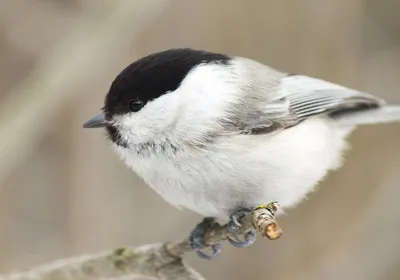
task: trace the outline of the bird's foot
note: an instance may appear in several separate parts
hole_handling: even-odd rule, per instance
[[[212,252],[211,254],[208,254],[202,251],[202,249],[208,246],[204,241],[204,236],[207,231],[216,223],[214,218],[210,217],[205,217],[201,223],[199,223],[191,233],[189,239],[190,245],[192,248],[197,254],[200,257],[207,260],[212,260],[214,259],[220,254],[221,250],[221,244],[219,243],[211,246]]]
[[[238,235],[238,233],[242,225],[241,225],[239,221],[244,217],[253,211],[250,209],[241,209],[231,216],[228,225],[228,229],[231,234],[232,234],[233,238],[232,237],[228,237],[228,241],[235,247],[240,248],[244,248],[249,246],[255,242],[256,238],[256,232],[253,228],[244,234],[244,240],[240,239]]]

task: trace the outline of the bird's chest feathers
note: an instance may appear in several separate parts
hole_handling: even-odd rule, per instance
[[[330,128],[329,122],[324,119],[315,119],[279,133],[272,137],[267,136],[242,136],[232,137],[218,144],[211,144],[198,153],[188,150],[178,150],[175,157],[162,149],[157,153],[150,153],[146,156],[138,155],[123,148],[117,148],[118,152],[129,166],[149,185],[168,202],[176,206],[190,209],[200,213],[205,216],[218,216],[228,213],[240,206],[249,207],[272,201],[279,201],[283,207],[289,207],[300,201],[313,187],[320,180],[325,176],[328,170],[337,168],[341,162],[341,152],[346,148],[344,137],[350,132]]]
[[[178,157],[175,158],[165,154],[163,152],[149,156],[138,155],[130,152],[122,148],[117,148],[118,154],[125,160],[126,164],[130,167],[151,187],[160,195],[170,203],[179,207],[189,207],[191,205],[201,203],[202,198],[208,190],[206,186],[210,184],[208,177],[203,175],[209,172],[204,172],[204,168],[206,169],[212,164],[207,157],[199,157],[189,159],[185,159]]]
[[[262,183],[258,174],[251,174],[248,169],[252,163],[243,166],[242,157],[237,157],[226,151],[205,151],[196,154],[188,151],[184,153],[187,156],[173,158],[165,156],[162,153],[148,157],[138,156],[120,148],[118,152],[129,166],[152,188],[167,201],[173,205],[193,210],[199,212],[204,215],[217,216],[230,210],[231,205],[235,205],[240,203],[232,200],[242,200],[243,196],[238,193],[242,190],[236,186],[252,185],[261,187]],[[251,192],[251,187],[247,192],[247,196],[253,193],[255,197],[257,192]]]

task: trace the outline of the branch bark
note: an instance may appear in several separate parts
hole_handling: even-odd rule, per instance
[[[204,279],[201,275],[190,267],[182,260],[182,256],[186,253],[192,251],[188,239],[179,242],[163,244],[153,244],[145,245],[135,248],[121,248],[110,252],[70,258],[72,259],[62,260],[23,272],[0,276],[0,280],[77,280],[112,279],[134,279],[140,277],[154,278],[164,280],[199,280]],[[280,228],[275,220],[275,215],[278,209],[278,203],[272,203],[255,209],[240,220],[242,227],[241,234],[253,228],[262,236],[271,239],[275,239],[279,237],[281,233]],[[209,246],[216,244],[224,240],[230,235],[227,225],[222,226],[217,223],[205,233],[205,243]]]

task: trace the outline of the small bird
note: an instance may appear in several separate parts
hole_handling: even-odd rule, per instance
[[[220,244],[214,245],[210,254],[203,253],[205,231],[218,219],[226,219],[233,237],[228,241],[235,246],[242,248],[251,245],[256,239],[254,230],[247,232],[242,241],[237,235],[242,217],[259,205],[277,200],[283,209],[293,207],[301,201],[330,170],[334,170],[341,166],[343,153],[347,148],[346,137],[359,125],[400,121],[400,106],[389,105],[377,97],[332,83],[303,75],[288,74],[247,58],[185,48],[167,50],[151,54],[130,64],[115,78],[106,96],[102,113],[84,123],[83,128],[104,128],[118,155],[155,191],[172,205],[199,213],[205,217],[192,232],[189,239],[192,247],[202,258],[213,259],[221,252]]]

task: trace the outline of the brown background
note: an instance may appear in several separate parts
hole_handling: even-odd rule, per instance
[[[112,80],[121,69],[132,61],[151,52],[173,47],[193,47],[249,57],[289,72],[312,75],[372,93],[391,101],[400,103],[400,2],[396,0],[321,0],[185,1],[37,0],[1,0],[0,8],[0,269],[2,273],[85,252],[92,252],[129,244],[135,245],[183,238],[200,219],[198,215],[174,209],[143,184],[112,152],[102,132],[81,130],[81,123],[97,112]],[[252,248],[239,250],[226,245],[220,258],[213,262],[201,261],[192,254],[186,259],[208,279],[335,279],[388,280],[400,278],[400,185],[400,124],[360,128],[350,139],[352,150],[346,155],[347,161],[341,170],[330,175],[307,200],[279,220],[285,231],[282,238],[275,242],[259,240]],[[149,223],[149,217],[158,222]]]

